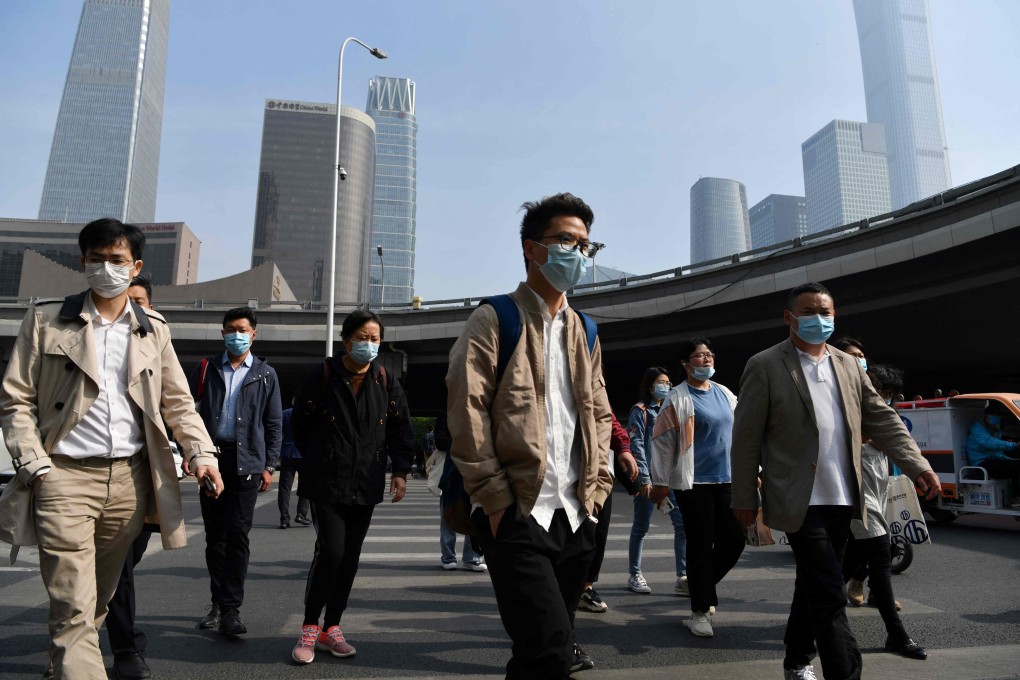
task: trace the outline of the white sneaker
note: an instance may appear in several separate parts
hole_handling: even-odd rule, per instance
[[[818,680],[811,665],[809,665],[799,669],[784,669],[784,680]]]
[[[452,562],[441,562],[441,565],[444,570],[455,570],[459,567],[457,560]]]
[[[704,612],[693,612],[690,620],[689,627],[692,634],[699,637],[713,637],[714,633],[709,617],[708,613]]]
[[[630,590],[636,593],[649,594],[652,592],[650,587],[647,583],[642,574],[640,572],[631,575],[628,581],[627,586]]]
[[[465,568],[466,568],[476,572],[486,572],[488,568],[484,561],[477,562],[464,562]]]
[[[676,579],[674,586],[674,594],[679,596],[690,597],[689,586],[687,576],[681,576]]]

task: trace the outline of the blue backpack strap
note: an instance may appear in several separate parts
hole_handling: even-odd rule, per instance
[[[575,311],[582,321],[584,325],[588,349],[590,355],[593,353],[597,336],[597,323],[587,315],[576,308],[571,308]]]
[[[499,329],[498,346],[498,355],[496,375],[496,383],[498,384],[520,339],[522,324],[521,314],[513,298],[508,294],[502,294],[483,299],[479,305],[489,304],[496,311]]]

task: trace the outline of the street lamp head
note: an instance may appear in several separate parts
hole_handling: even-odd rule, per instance
[[[383,247],[380,245],[378,245],[377,248],[377,253],[381,258],[383,254]]]
[[[373,48],[369,51],[372,55],[379,59],[385,59],[389,56],[387,54],[378,48]]]

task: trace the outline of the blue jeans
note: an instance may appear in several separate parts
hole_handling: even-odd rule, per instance
[[[444,564],[457,563],[456,546],[456,540],[457,536],[456,532],[449,528],[440,509],[440,533],[441,559]],[[469,537],[465,536],[463,540],[462,562],[467,563],[479,563],[483,560],[482,556],[473,549]]]
[[[644,538],[648,531],[652,512],[657,510],[654,504],[648,499],[641,496],[634,496],[634,512],[629,547],[629,570],[631,575],[641,573],[641,564]],[[668,496],[669,501],[673,504],[673,508],[669,515],[674,527],[674,550],[676,573],[677,577],[686,576],[686,536],[681,514],[672,489]]]

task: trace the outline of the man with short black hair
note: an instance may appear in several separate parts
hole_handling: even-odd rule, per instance
[[[825,679],[854,680],[861,677],[861,654],[846,617],[846,594],[840,568],[852,517],[867,523],[861,498],[861,452],[863,431],[932,498],[940,491],[940,483],[896,413],[875,390],[855,358],[826,343],[834,329],[835,305],[830,292],[819,283],[806,283],[790,291],[783,319],[790,330],[788,339],[752,357],[745,366],[735,410],[731,454],[733,512],[745,527],[756,522],[759,472],[765,525],[785,532],[795,555],[798,575],[785,637],[784,679],[815,680],[812,659],[819,655]]]
[[[497,380],[502,325],[493,305],[482,305],[472,314],[450,353],[448,419],[452,440],[451,456],[464,477],[464,486],[475,506],[472,516],[489,570],[502,621],[513,645],[506,678],[565,679],[583,652],[572,642],[571,625],[595,545],[595,517],[613,488],[608,466],[611,414],[601,367],[601,349],[597,338],[589,349],[585,321],[570,309],[564,293],[577,284],[598,247],[588,239],[594,214],[580,198],[564,193],[526,204],[520,235],[528,278],[509,297],[521,323],[519,338],[501,377]]]
[[[179,486],[167,433],[170,426],[200,484],[211,483],[213,496],[222,489],[213,446],[197,414],[163,317],[130,301],[127,291],[132,278],[141,271],[145,237],[139,228],[109,217],[88,223],[79,233],[80,261],[90,290],[63,299],[37,302],[24,318],[0,391],[0,422],[18,474],[6,501],[31,493],[32,504],[17,505],[25,511],[15,518],[20,535],[29,537],[33,528],[39,547],[40,571],[50,599],[49,622],[50,642],[48,676],[73,680],[107,677],[97,637],[131,544],[140,531],[149,506],[158,512],[164,549],[183,547],[186,541]]]
[[[201,509],[206,531],[206,561],[210,576],[211,598],[210,611],[199,622],[200,629],[218,628],[222,635],[235,636],[248,632],[238,613],[244,597],[244,586],[250,554],[249,535],[258,493],[268,490],[280,456],[282,440],[282,406],[276,371],[264,361],[253,356],[250,349],[257,335],[255,312],[246,306],[227,310],[221,331],[227,351],[204,358],[192,371],[189,382],[200,414],[217,447],[225,490],[217,500],[201,496]]]

